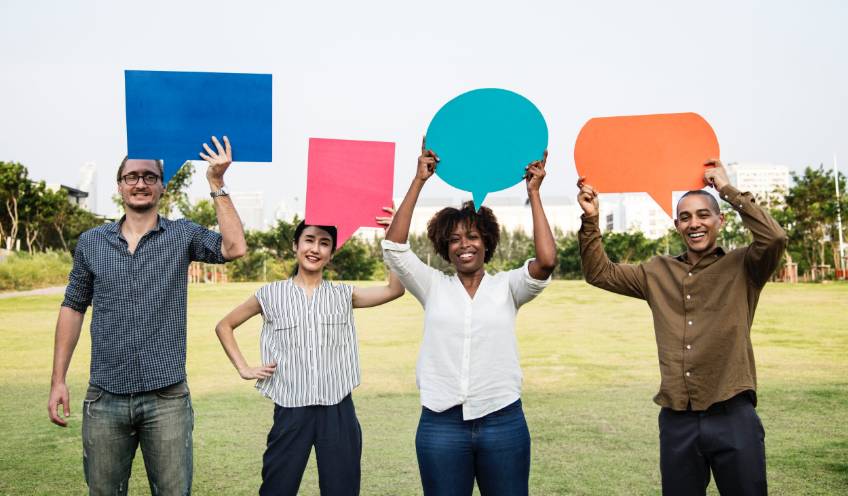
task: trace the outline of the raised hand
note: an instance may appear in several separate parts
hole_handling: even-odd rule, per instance
[[[432,150],[426,149],[426,135],[422,139],[421,155],[418,157],[416,178],[423,182],[430,178],[434,174],[439,158]]]
[[[545,170],[546,160],[549,152],[546,149],[541,160],[534,161],[525,167],[525,178],[528,195],[534,192],[538,192],[546,174]]]
[[[578,203],[587,216],[593,216],[598,214],[599,210],[598,192],[590,185],[585,182],[586,177],[580,177],[577,182],[577,186],[579,190],[577,198]]]
[[[213,135],[211,139],[217,151],[213,151],[207,143],[203,143],[203,147],[206,153],[200,152],[199,154],[209,165],[206,172],[206,177],[210,184],[217,189],[223,186],[223,177],[225,172],[232,162],[232,149],[227,136],[223,136],[224,146],[222,146],[218,139]]]
[[[390,226],[395,214],[395,206],[393,201],[391,207],[382,207],[383,211],[384,211],[390,214],[389,216],[379,216],[375,217],[376,223],[382,225],[387,231]]]
[[[704,172],[704,181],[705,185],[713,186],[718,191],[730,182],[724,166],[720,159],[712,158],[703,163],[706,168]]]

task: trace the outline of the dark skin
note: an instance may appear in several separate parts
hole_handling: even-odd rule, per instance
[[[539,189],[544,178],[547,155],[546,150],[542,159],[530,163],[525,169],[525,180],[533,218],[536,257],[529,265],[528,269],[532,277],[539,280],[547,279],[554,270],[556,263],[556,250],[553,236],[542,206]],[[485,258],[485,247],[481,235],[474,226],[457,225],[449,239],[448,255],[457,272],[457,276],[469,295],[473,298],[485,274],[484,262]],[[426,137],[422,141],[421,154],[418,158],[416,174],[408,191],[397,211],[394,219],[386,234],[386,240],[401,243],[407,242],[413,210],[424,184],[435,172],[439,159],[434,151],[426,148]]]

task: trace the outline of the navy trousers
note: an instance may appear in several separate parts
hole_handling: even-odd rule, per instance
[[[713,405],[705,411],[679,411],[663,408],[659,415],[660,447],[660,459],[663,494],[676,496],[705,495],[710,481],[710,471],[714,475],[717,488],[722,496],[745,495],[767,495],[764,435],[762,424],[755,410],[750,394],[742,393],[728,400]]]
[[[319,405],[293,408],[287,408],[275,405],[273,426],[268,435],[267,448],[263,457],[262,480],[260,495],[296,495],[313,446],[315,447],[321,496],[359,495],[361,474],[360,469],[362,443],[361,430],[356,415],[352,399],[349,394],[339,404],[328,406]]]

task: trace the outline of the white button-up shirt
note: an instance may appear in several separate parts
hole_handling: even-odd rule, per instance
[[[549,284],[550,280],[536,280],[528,272],[529,259],[522,268],[491,275],[485,274],[473,299],[469,295],[456,275],[450,276],[425,264],[409,249],[409,245],[384,240],[382,244],[385,263],[399,276],[405,286],[424,308],[424,334],[416,368],[417,380],[422,406],[439,413],[461,403],[465,420],[476,419],[498,410],[520,399],[522,378],[515,333],[515,321],[518,308],[535,297]]]

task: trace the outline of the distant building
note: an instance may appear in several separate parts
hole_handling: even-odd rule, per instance
[[[66,193],[68,202],[75,205],[82,207],[85,201],[89,196],[89,193],[73,187],[56,183],[49,184],[45,184],[46,188],[52,191],[62,191]]]
[[[245,230],[264,230],[266,226],[264,219],[264,196],[263,192],[231,192],[230,196],[234,205],[243,224]]]
[[[93,213],[97,212],[97,165],[93,162],[86,162],[80,169],[80,178],[77,185],[77,189],[88,192],[88,196],[84,198],[80,205],[84,209]]]
[[[750,191],[759,200],[765,202],[769,205],[782,203],[785,195],[789,190],[791,179],[788,166],[763,163],[732,162],[727,165],[728,176],[732,184],[741,191]]]
[[[664,236],[669,229],[673,228],[673,221],[659,205],[646,193],[599,194],[600,212],[600,226],[602,231],[623,232],[641,231],[647,238],[654,239]],[[677,201],[682,192],[673,195],[673,204]]]

